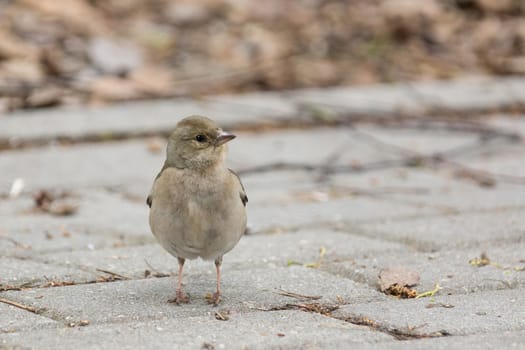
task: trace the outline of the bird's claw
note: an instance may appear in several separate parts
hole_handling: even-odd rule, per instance
[[[189,303],[189,296],[185,293],[181,291],[177,291],[175,298],[169,299],[168,302],[171,303],[175,303],[178,305],[180,305],[182,303]]]
[[[211,304],[215,306],[217,306],[221,301],[222,300],[221,295],[219,292],[217,292],[212,295],[208,295],[206,298],[209,304]]]

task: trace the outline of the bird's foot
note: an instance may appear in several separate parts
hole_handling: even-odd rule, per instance
[[[184,303],[189,303],[189,296],[185,293],[182,291],[177,291],[176,294],[175,298],[169,299],[168,302],[171,303],[175,303],[179,305],[179,304]]]
[[[221,295],[219,292],[217,292],[213,294],[214,295],[208,294],[206,297],[207,300],[209,304],[211,304],[215,306],[217,306],[221,301],[222,300]]]

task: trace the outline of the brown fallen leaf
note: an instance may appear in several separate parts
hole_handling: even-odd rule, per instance
[[[67,216],[72,215],[76,213],[78,209],[78,205],[71,203],[67,201],[68,193],[54,194],[46,190],[41,190],[35,193],[33,197],[35,208],[38,211],[49,213],[49,214],[59,216]]]
[[[36,208],[40,208],[41,209],[48,206],[54,199],[54,197],[51,193],[46,190],[39,190],[33,197],[34,203]]]
[[[388,295],[397,296],[404,299],[407,298],[416,298],[418,294],[417,291],[406,286],[401,286],[397,284],[393,284],[383,292]]]
[[[45,75],[42,67],[37,60],[25,59],[10,59],[12,60],[7,60],[2,63],[1,70],[5,76],[3,79],[22,82],[24,84],[28,84],[36,86],[40,86],[43,82],[45,78]]]
[[[411,287],[416,285],[419,283],[420,277],[419,273],[408,269],[403,267],[396,267],[392,268],[382,269],[379,273],[379,283],[380,289],[383,293],[392,286],[396,285],[402,287]]]
[[[61,103],[61,99],[64,95],[64,91],[58,88],[51,86],[39,89],[38,89],[31,93],[25,100],[25,106],[30,108],[45,107],[50,107],[58,105]]]
[[[21,40],[12,34],[6,31],[0,31],[0,58],[4,60],[6,59],[19,58],[27,58],[36,59],[38,56],[38,49],[34,46],[28,43]]]
[[[164,96],[169,95],[172,91],[172,71],[166,68],[147,66],[135,70],[130,73],[130,79],[137,84],[137,89],[146,94],[149,94],[157,96]]]
[[[45,18],[51,18],[66,26],[68,32],[84,35],[106,31],[108,28],[104,20],[88,2],[79,0],[69,0],[66,7],[61,1],[22,0],[20,2],[23,6],[35,11]]]
[[[97,78],[87,88],[90,93],[93,103],[97,102],[118,101],[134,99],[140,96],[137,83],[129,79],[110,76],[105,76]]]
[[[205,342],[201,345],[201,349],[206,350],[214,350],[215,348],[216,347],[212,344],[207,342]]]

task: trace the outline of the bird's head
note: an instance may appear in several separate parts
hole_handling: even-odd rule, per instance
[[[191,116],[181,120],[177,125],[174,131],[169,137],[167,149],[167,157],[166,161],[167,165],[179,168],[204,169],[222,162],[224,158],[226,147],[225,143],[235,138],[235,135],[225,132],[212,120],[206,117],[200,116]]]

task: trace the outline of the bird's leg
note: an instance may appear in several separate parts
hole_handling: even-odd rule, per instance
[[[212,303],[217,306],[221,300],[220,281],[220,267],[222,263],[222,255],[215,260],[216,272],[216,291],[210,301]]]
[[[178,304],[183,303],[188,303],[189,301],[189,296],[183,292],[182,287],[182,283],[183,267],[185,262],[185,258],[178,258],[179,267],[178,274],[178,280],[176,292],[176,297],[172,299],[169,300],[169,302],[173,302]]]

